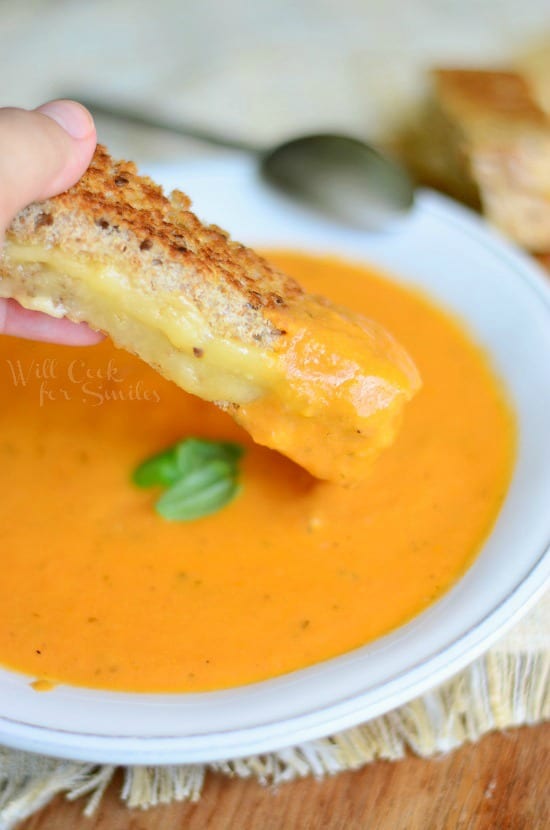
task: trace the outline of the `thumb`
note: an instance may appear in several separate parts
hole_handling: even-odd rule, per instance
[[[15,108],[0,108],[0,236],[19,210],[34,201],[38,201],[57,195],[75,184],[85,171],[92,157],[96,144],[96,133],[92,117],[84,107],[73,101],[59,100],[47,103],[32,111]]]

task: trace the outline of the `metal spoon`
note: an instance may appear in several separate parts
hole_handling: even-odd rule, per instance
[[[261,174],[266,180],[292,197],[345,224],[369,230],[377,230],[387,226],[407,213],[414,203],[414,185],[404,169],[367,143],[355,138],[334,134],[315,134],[292,139],[273,148],[264,149],[199,128],[167,120],[126,107],[83,98],[77,94],[76,98],[95,114],[124,120],[138,125],[165,130],[219,146],[248,153],[257,157]]]

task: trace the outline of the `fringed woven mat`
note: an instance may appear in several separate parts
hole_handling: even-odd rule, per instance
[[[548,637],[550,618],[550,594],[547,594],[522,622],[484,656],[445,684],[399,708],[364,724],[335,735],[269,754],[205,765],[124,768],[121,796],[128,806],[145,808],[177,800],[199,800],[207,770],[216,771],[229,776],[253,777],[263,784],[278,784],[310,775],[320,778],[346,770],[356,769],[376,759],[399,760],[409,751],[423,757],[447,752],[490,731],[540,722],[550,718],[550,651]],[[84,814],[92,814],[116,771],[114,766],[62,761],[0,747],[0,830],[8,830],[43,806],[58,793],[65,793],[70,800],[85,796]]]

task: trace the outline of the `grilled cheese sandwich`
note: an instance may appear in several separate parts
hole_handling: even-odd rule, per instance
[[[25,307],[87,323],[108,333],[116,344],[136,354],[182,388],[224,407],[259,442],[284,453],[318,477],[348,484],[364,477],[375,456],[395,439],[404,405],[420,387],[419,373],[404,349],[379,325],[305,293],[298,284],[217,227],[203,225],[189,209],[189,199],[176,190],[168,198],[150,179],[138,176],[134,164],[114,161],[100,145],[86,174],[73,188],[57,197],[25,208],[11,223],[0,263],[0,296],[15,298]]]

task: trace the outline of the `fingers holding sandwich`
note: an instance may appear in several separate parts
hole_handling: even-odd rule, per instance
[[[85,108],[75,102],[61,100],[47,103],[32,111],[15,108],[0,108],[0,221],[3,231],[17,212],[30,203],[56,195],[75,184],[89,165],[96,145],[96,133],[92,117]]]
[[[65,318],[59,319],[40,312],[34,311],[24,308],[14,300],[8,299],[0,299],[0,334],[9,335],[38,341],[53,342],[76,346],[94,345],[104,339],[104,335],[92,329],[84,323],[74,323]]]
[[[6,229],[15,215],[28,204],[54,196],[68,189],[78,181],[89,165],[97,143],[96,130],[90,113],[77,102],[56,99],[30,111],[17,108],[0,108],[0,245]],[[96,343],[102,336],[83,325],[77,325],[65,320],[57,320],[23,309],[14,301],[0,299],[0,333],[74,344]]]

